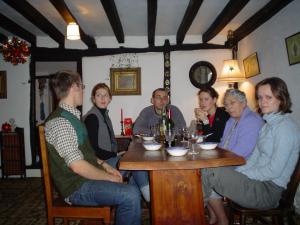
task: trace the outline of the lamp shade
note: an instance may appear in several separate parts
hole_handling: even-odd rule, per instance
[[[79,26],[74,22],[72,22],[68,24],[67,29],[67,39],[72,40],[78,40],[80,39]]]
[[[241,72],[240,71],[238,63],[238,60],[231,59],[233,60],[225,60],[224,63],[222,73],[218,78],[219,81],[230,82],[239,82],[245,80],[245,78]]]

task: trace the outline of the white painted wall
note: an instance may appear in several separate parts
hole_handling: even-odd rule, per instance
[[[282,78],[287,83],[293,103],[293,111],[292,115],[298,122],[300,125],[300,112],[299,95],[300,73],[300,64],[289,65],[285,42],[285,38],[290,36],[300,31],[299,15],[300,9],[300,1],[293,1],[270,20],[264,24],[255,31],[241,41],[239,45],[239,59],[243,59],[255,52],[257,52],[258,56],[261,74],[255,77],[249,79],[253,84],[267,77],[276,76]]]
[[[173,104],[180,107],[188,124],[193,117],[193,110],[197,103],[196,93],[198,89],[193,86],[189,80],[189,71],[192,65],[198,61],[209,61],[216,67],[217,73],[221,72],[223,60],[231,57],[231,51],[227,50],[196,50],[198,51],[180,52],[171,52],[171,100]],[[109,106],[110,114],[116,134],[120,134],[120,109],[123,107],[124,117],[129,117],[135,120],[142,109],[150,104],[151,95],[153,90],[159,87],[163,87],[163,74],[164,70],[163,63],[163,53],[146,53],[142,54],[137,54],[139,67],[141,67],[141,80],[142,94],[133,96],[113,96],[113,100]],[[110,85],[109,74],[111,65],[110,56],[106,56],[104,57],[100,57],[84,58],[82,67],[83,73],[83,81],[86,86],[84,96],[83,113],[85,113],[91,108],[92,104],[90,100],[91,91],[94,85],[100,82],[104,82]]]
[[[24,131],[26,155],[26,164],[31,164],[30,144],[29,131],[29,111],[30,103],[29,105],[30,93],[30,84],[28,83],[29,77],[29,63],[27,63],[15,66],[10,63],[6,63],[1,54],[0,59],[0,71],[6,71],[7,83],[7,99],[0,99],[0,125],[7,121],[11,118],[14,118],[18,127],[24,127]]]

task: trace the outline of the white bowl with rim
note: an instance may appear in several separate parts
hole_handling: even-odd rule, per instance
[[[142,136],[142,139],[145,141],[153,141],[154,140],[154,136]]]
[[[145,149],[151,151],[155,151],[160,149],[162,145],[160,143],[154,142],[144,142],[143,145]]]
[[[204,150],[211,150],[216,148],[218,144],[218,142],[201,142],[203,143],[199,143],[200,148]]]
[[[170,147],[166,149],[169,154],[173,156],[181,156],[185,155],[188,151],[189,149],[185,147],[180,146],[176,146],[174,147]]]

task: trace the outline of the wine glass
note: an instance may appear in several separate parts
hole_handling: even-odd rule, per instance
[[[175,129],[169,128],[171,129],[166,129],[165,132],[165,136],[166,140],[168,143],[168,147],[171,147],[171,143],[174,139],[175,135]]]
[[[191,151],[188,153],[192,155],[199,154],[199,152],[195,151],[197,141],[199,137],[197,130],[198,129],[192,129],[190,130],[189,131],[190,135],[189,136],[189,141],[191,144]]]

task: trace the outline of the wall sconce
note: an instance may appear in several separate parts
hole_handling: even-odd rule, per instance
[[[238,64],[238,60],[234,59],[230,59],[232,60],[225,60],[224,63],[222,72],[220,77],[218,77],[218,81],[222,81],[230,83],[229,84],[229,88],[238,88],[238,82],[244,81],[245,79],[244,75],[240,72],[239,66]]]
[[[70,22],[67,26],[67,39],[70,40],[78,40],[80,39],[79,26],[74,22]]]

